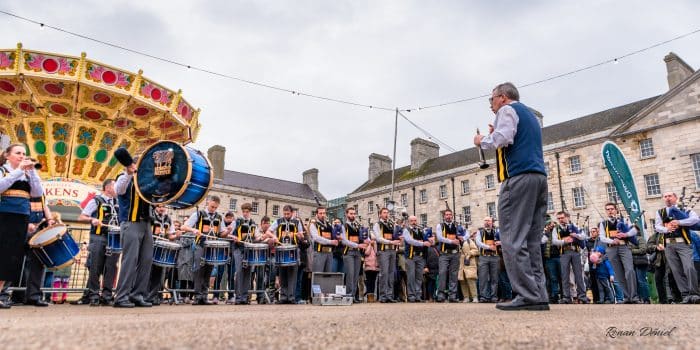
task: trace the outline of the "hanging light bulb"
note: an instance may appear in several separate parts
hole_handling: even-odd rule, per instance
[[[43,31],[45,26],[44,23],[40,23],[40,30],[42,30]]]

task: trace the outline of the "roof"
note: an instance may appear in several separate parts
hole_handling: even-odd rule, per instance
[[[320,193],[313,191],[309,185],[290,181],[249,174],[235,171],[225,170],[222,184],[231,186],[283,195],[304,199],[314,200],[315,197],[321,202],[326,202],[325,198]]]
[[[660,96],[656,96],[628,104],[546,127],[543,128],[543,144],[547,145],[608,129],[625,122]],[[479,160],[477,148],[473,147],[444,155],[427,161],[418,169],[412,172],[410,165],[395,169],[396,183],[414,178],[444,171],[471,164],[476,164]],[[391,171],[386,171],[378,176],[371,182],[367,181],[355,190],[351,194],[385,186],[391,185]],[[487,153],[487,159],[493,158],[493,153]]]

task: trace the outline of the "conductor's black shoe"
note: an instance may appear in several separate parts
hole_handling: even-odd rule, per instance
[[[136,306],[132,303],[127,301],[122,301],[120,302],[115,302],[113,306],[113,307],[118,308],[133,308]]]
[[[23,304],[27,305],[31,305],[39,307],[47,307],[49,304],[46,302],[42,300],[28,300]]]
[[[545,311],[550,310],[548,302],[534,303],[530,303],[520,300],[515,300],[510,302],[504,303],[498,303],[496,306],[497,309],[504,311]]]
[[[209,301],[205,298],[201,298],[197,300],[191,305],[213,305],[213,303]]]

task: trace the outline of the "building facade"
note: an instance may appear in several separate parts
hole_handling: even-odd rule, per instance
[[[662,206],[662,193],[669,190],[679,193],[685,188],[687,198],[691,195],[700,196],[700,145],[696,140],[700,130],[700,75],[675,54],[671,53],[664,58],[667,67],[669,90],[664,94],[543,128],[544,155],[548,177],[548,212],[552,214],[560,210],[566,210],[571,213],[574,222],[582,226],[598,224],[604,214],[603,206],[607,202],[615,202],[618,197],[602,158],[601,148],[604,141],[613,141],[621,148],[630,164],[647,222],[653,219],[653,212]],[[438,157],[439,146],[429,141],[416,139],[411,142],[411,165],[397,168],[394,200],[399,210],[417,216],[421,223],[433,226],[441,219],[441,214],[448,204],[455,212],[457,220],[474,228],[479,227],[486,215],[497,217],[497,204],[500,185],[495,174],[494,154],[487,154],[488,169],[479,169],[477,148],[471,148]],[[370,154],[368,180],[347,196],[347,206],[356,206],[360,214],[376,222],[377,207],[384,207],[390,201],[391,179],[391,159],[383,155]]]
[[[240,207],[245,203],[252,203],[252,217],[258,224],[263,216],[268,216],[273,220],[282,216],[282,208],[289,203],[296,211],[299,218],[304,219],[309,218],[314,215],[319,203],[325,205],[327,201],[323,195],[318,191],[318,170],[314,168],[303,172],[301,183],[244,173],[225,169],[225,147],[216,144],[208,150],[208,157],[213,166],[214,178],[214,183],[208,194],[220,197],[221,201],[218,211],[222,214],[232,210],[237,216],[241,215]],[[174,211],[176,217],[181,220],[186,219],[195,210],[204,208],[204,201],[195,208]]]

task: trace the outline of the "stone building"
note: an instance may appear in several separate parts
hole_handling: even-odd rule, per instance
[[[327,200],[318,190],[318,170],[314,168],[303,172],[301,183],[244,173],[225,169],[225,147],[216,144],[208,150],[208,157],[213,166],[214,180],[213,188],[209,191],[208,195],[217,195],[222,199],[219,208],[219,212],[224,213],[230,210],[235,212],[237,216],[241,215],[240,210],[241,205],[247,202],[253,205],[252,216],[258,224],[263,216],[267,216],[274,220],[282,215],[282,208],[288,204],[298,210],[299,217],[303,219],[311,217],[315,212],[318,202],[325,205]],[[183,220],[190,215],[196,208],[192,208],[185,210],[175,210],[176,217]],[[204,201],[198,207],[204,208]]]
[[[604,214],[603,205],[609,201],[615,201],[617,195],[601,156],[602,143],[609,140],[615,142],[623,151],[631,166],[643,210],[647,211],[646,220],[653,220],[653,211],[662,206],[662,191],[675,191],[679,193],[685,186],[687,195],[700,196],[700,144],[696,141],[700,131],[700,75],[673,52],[665,57],[669,90],[663,94],[543,128],[544,155],[548,174],[548,213],[566,209],[571,213],[574,221],[583,226],[587,217],[592,224],[599,222]],[[495,172],[494,154],[486,154],[490,167],[484,170],[478,167],[478,155],[476,147],[440,156],[438,145],[426,140],[416,139],[411,142],[411,164],[396,169],[395,193],[394,198],[399,209],[418,216],[420,222],[435,226],[448,202],[459,220],[477,228],[485,215],[496,216],[499,185]],[[391,158],[373,153],[369,157],[368,180],[347,196],[347,206],[357,206],[359,214],[376,222],[377,206],[385,206],[390,199],[391,179]]]

